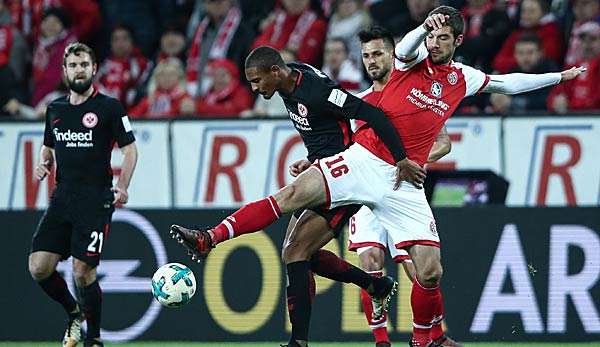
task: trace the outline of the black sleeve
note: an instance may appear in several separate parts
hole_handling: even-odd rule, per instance
[[[112,135],[115,140],[120,148],[132,143],[136,140],[135,139],[131,125],[128,117],[124,109],[119,101],[115,99],[112,99],[110,111],[111,113],[111,129]]]
[[[359,98],[339,88],[330,88],[325,95],[325,110],[335,115],[350,119],[358,119],[366,121],[379,137],[389,150],[397,163],[407,157],[399,135],[393,125],[382,110],[371,105]]]
[[[50,118],[49,113],[50,109],[50,105],[46,108],[45,121],[45,127],[44,134],[43,145],[47,147],[54,148],[55,146],[53,134],[52,132]]]

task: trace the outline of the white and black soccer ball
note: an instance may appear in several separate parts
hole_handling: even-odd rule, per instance
[[[152,293],[155,299],[161,304],[166,307],[173,308],[178,308],[184,305],[190,301],[196,290],[196,282],[193,272],[186,266],[179,263],[169,263],[160,267],[154,274],[152,278]]]

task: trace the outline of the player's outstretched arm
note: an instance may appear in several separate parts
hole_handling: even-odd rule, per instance
[[[432,163],[440,159],[446,155],[451,152],[451,141],[446,129],[445,125],[440,131],[437,136],[435,141],[429,154],[427,162]]]
[[[535,74],[515,73],[499,75],[490,75],[490,81],[481,92],[505,94],[511,95],[528,92],[557,84],[574,79],[582,73],[586,71],[586,67],[573,67],[573,68],[560,72],[553,73]]]

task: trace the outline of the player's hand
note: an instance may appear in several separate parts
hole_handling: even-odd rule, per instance
[[[449,18],[449,16],[447,15],[442,14],[438,13],[439,14],[434,14],[428,17],[427,18],[423,24],[423,27],[429,32],[442,28],[446,22]]]
[[[127,203],[128,201],[128,193],[126,189],[121,188],[117,186],[114,187],[110,189],[114,194],[114,198],[113,205],[119,204],[123,205]]]
[[[587,70],[587,68],[582,66],[578,66],[580,67],[573,67],[568,70],[562,71],[561,74],[561,82],[569,81],[570,80],[574,79],[581,74]]]
[[[311,166],[311,164],[308,160],[304,159],[302,159],[295,162],[291,165],[289,167],[289,172],[291,176],[296,177]]]
[[[42,180],[49,175],[50,175],[50,171],[51,165],[49,160],[47,160],[42,162],[37,165],[34,172],[35,178],[41,181]]]
[[[406,158],[396,164],[397,168],[396,173],[396,181],[394,186],[394,190],[398,190],[402,181],[406,181],[414,185],[417,189],[422,189],[426,175],[426,170],[415,162],[407,158]]]

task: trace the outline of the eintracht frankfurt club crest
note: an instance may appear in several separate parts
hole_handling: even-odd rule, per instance
[[[82,118],[82,124],[87,128],[92,128],[96,126],[98,122],[98,118],[96,114],[91,112],[87,112],[89,113],[84,114]]]
[[[305,117],[307,116],[308,112],[307,107],[304,105],[300,103],[298,103],[298,111],[300,116]]]

